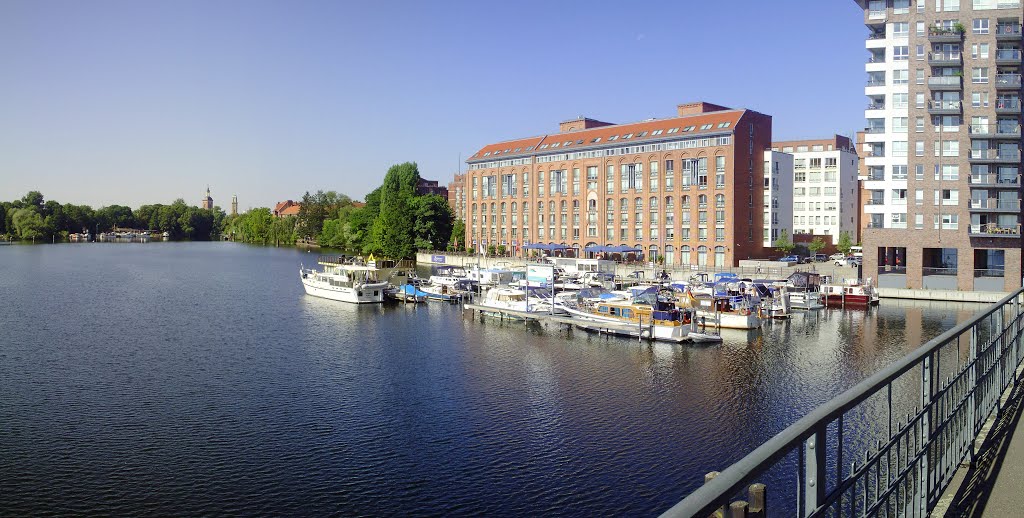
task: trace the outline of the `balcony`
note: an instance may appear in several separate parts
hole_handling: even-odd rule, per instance
[[[868,127],[864,130],[866,134],[880,134],[885,133],[885,128],[884,126],[881,126],[877,127]]]
[[[987,198],[985,199],[970,199],[968,209],[973,212],[988,212],[1011,211],[1020,211],[1020,200],[1002,200],[994,198]]]
[[[997,114],[1019,114],[1021,109],[1020,103],[1019,99],[1011,98],[1006,99],[1001,99],[997,100],[994,107]]]
[[[1021,51],[1018,49],[1001,49],[996,51],[995,55],[996,65],[1021,65]]]
[[[955,29],[949,29],[933,26],[928,28],[928,41],[936,43],[946,42],[953,43],[962,41],[963,37],[963,33]]]
[[[970,162],[1016,163],[1020,161],[1020,151],[1001,151],[994,149],[971,149],[968,158]]]
[[[935,76],[928,78],[927,83],[930,89],[938,91],[958,90],[962,89],[962,76]]]
[[[969,230],[970,237],[983,237],[998,238],[1002,237],[1019,239],[1021,235],[1021,224],[1010,226],[1000,226],[994,223],[985,224],[970,225]]]
[[[884,64],[886,61],[884,55],[872,55],[867,58],[866,63],[869,64]]]
[[[883,40],[887,37],[886,36],[885,32],[870,32],[866,38],[868,40]],[[1019,31],[1019,26],[1018,29]]]
[[[869,78],[866,82],[866,87],[885,86],[885,79]],[[1018,78],[1018,87],[1019,85],[1019,76]]]
[[[869,10],[867,16],[868,20],[885,20],[887,17],[887,13],[885,9],[875,9],[873,10]]]
[[[996,130],[995,137],[1001,139],[1011,139],[1016,140],[1020,138],[1021,134],[1021,128],[1019,125],[1013,126],[1001,125],[997,125]]]
[[[868,206],[873,205],[877,206],[884,205],[885,203],[883,199],[869,199],[865,201],[865,205]]]
[[[961,101],[940,101],[932,100],[929,101],[927,110],[929,114],[940,115],[955,115],[960,114],[961,106]]]
[[[868,110],[881,110],[885,109],[885,105],[884,101],[879,103],[869,103],[866,108]]]
[[[999,74],[995,76],[995,85],[996,89],[1008,89],[1019,90],[1021,87],[1021,74]]]
[[[995,32],[996,40],[999,41],[1018,41],[1022,39],[1021,24],[1000,24],[996,26]]]
[[[932,52],[928,54],[928,63],[933,66],[960,66],[962,63],[962,54],[959,52]]]
[[[969,178],[969,184],[973,187],[978,187],[1011,188],[1015,189],[1019,187],[1019,176],[1000,176],[996,174],[972,174]]]

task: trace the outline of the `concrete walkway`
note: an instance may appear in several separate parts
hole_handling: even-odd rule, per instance
[[[1018,385],[1017,390],[1006,397],[1001,418],[992,424],[973,466],[961,470],[933,513],[933,516],[960,517],[1024,517],[1024,426],[1021,422],[1021,416],[1024,411],[1024,386]]]

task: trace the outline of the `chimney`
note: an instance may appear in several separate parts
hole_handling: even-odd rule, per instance
[[[562,133],[575,131],[599,127],[613,125],[612,123],[604,122],[581,116],[577,118],[561,122],[559,126],[559,132]]]
[[[723,106],[705,102],[695,102],[677,105],[678,116],[686,116],[718,111],[729,110],[730,108]]]

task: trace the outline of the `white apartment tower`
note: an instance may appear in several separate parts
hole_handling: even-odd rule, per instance
[[[811,234],[830,237],[832,244],[838,244],[840,233],[845,232],[854,240],[857,232],[858,199],[859,195],[857,174],[859,159],[852,142],[848,137],[836,135],[829,139],[773,142],[773,150],[791,154],[793,158],[792,234]]]
[[[765,169],[763,202],[764,208],[764,223],[763,246],[767,248],[771,248],[784,229],[790,237],[793,233],[793,166],[794,158],[792,154],[771,150],[766,150],[764,155]]]

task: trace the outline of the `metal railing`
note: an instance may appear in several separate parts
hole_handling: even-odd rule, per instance
[[[725,470],[664,513],[663,517],[706,516],[725,506],[751,483],[759,482],[773,470],[795,470],[796,491],[780,507],[795,508],[797,516],[928,516],[961,463],[975,455],[974,443],[989,418],[1001,411],[1000,398],[1006,389],[1017,385],[1016,372],[1024,357],[1022,342],[1024,289],[1019,289],[984,311],[924,344],[902,359],[886,367],[811,412]]]

